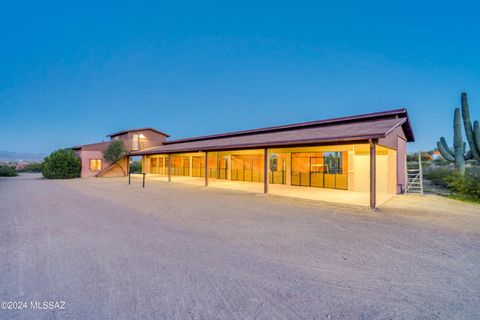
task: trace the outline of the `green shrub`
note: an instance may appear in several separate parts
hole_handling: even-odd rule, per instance
[[[142,171],[142,166],[141,161],[133,161],[130,165],[130,172],[135,173],[141,173]]]
[[[9,177],[16,176],[18,175],[16,171],[14,166],[4,165],[0,165],[0,176]]]
[[[447,166],[451,163],[443,158],[444,157],[438,157],[440,158],[435,159],[432,161],[435,165],[440,166]]]
[[[76,178],[80,176],[81,168],[81,162],[80,158],[76,155],[74,151],[70,149],[59,149],[59,150],[52,152],[49,156],[45,158],[42,167],[42,173],[44,177],[51,179],[65,179]]]
[[[449,189],[451,189],[454,193],[454,195],[463,199],[476,201],[480,201],[480,175],[478,170],[468,170],[463,176],[456,172],[452,173],[446,177],[445,176],[445,181]]]
[[[449,169],[443,168],[439,169],[435,169],[424,173],[424,178],[430,180],[433,184],[437,186],[446,188],[448,185],[446,179],[447,177],[451,175],[453,171]]]

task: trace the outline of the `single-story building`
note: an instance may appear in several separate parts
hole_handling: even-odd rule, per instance
[[[123,139],[129,147],[129,156],[142,156],[142,171],[151,176],[165,177],[166,181],[171,181],[173,177],[188,177],[207,186],[213,181],[222,181],[224,185],[242,182],[244,186],[262,185],[264,193],[268,193],[273,190],[279,194],[286,194],[305,191],[329,197],[337,197],[340,202],[349,203],[348,199],[362,195],[372,208],[376,207],[379,199],[383,201],[392,195],[404,192],[406,185],[406,144],[415,140],[406,109],[398,109],[381,112],[278,126],[176,140],[167,140],[168,135],[151,128],[129,130],[109,135],[111,139]],[[91,172],[91,160],[101,157],[93,154],[87,144],[76,149]]]

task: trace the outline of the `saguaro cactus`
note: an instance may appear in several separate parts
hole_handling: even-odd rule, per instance
[[[447,161],[454,162],[456,170],[457,170],[463,175],[465,171],[465,161],[471,159],[472,155],[472,152],[465,153],[466,144],[463,142],[462,133],[461,115],[460,108],[456,108],[454,114],[454,150],[452,151],[449,147],[444,137],[441,137],[437,144],[439,150],[441,154]]]
[[[461,97],[461,104],[462,116],[466,135],[469,146],[473,157],[476,161],[480,162],[480,126],[478,121],[474,121],[473,128],[470,117],[470,113],[468,105],[467,94],[462,92]]]

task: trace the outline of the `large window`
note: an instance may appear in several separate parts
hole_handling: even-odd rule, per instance
[[[326,173],[333,174],[342,174],[342,152],[326,152],[322,155],[324,155],[324,170]]]
[[[210,178],[223,179],[227,179],[228,177],[228,156],[226,155],[220,155],[217,153],[212,153],[214,152],[210,153],[209,152],[208,161],[208,175]]]
[[[286,184],[286,160],[288,155],[284,153],[270,153],[269,168],[269,183],[274,184]]]
[[[263,182],[263,154],[245,154],[243,155],[232,155],[231,180],[242,181]]]
[[[140,150],[140,136],[138,134],[134,134],[132,140],[132,150]]]
[[[195,177],[205,177],[205,156],[203,155],[201,156],[192,156],[192,176]]]
[[[147,161],[151,162],[149,167],[147,164],[147,167],[148,173],[153,174],[159,174],[166,175],[165,171],[166,161],[165,156],[154,155],[152,156],[147,157]]]
[[[100,171],[102,168],[102,160],[100,159],[90,159],[89,167],[90,171]]]
[[[346,171],[347,157],[347,152],[317,152],[313,153],[292,153],[291,185],[314,187],[342,189],[347,189],[348,185],[348,175]]]
[[[189,170],[190,168],[190,157],[179,154],[180,155],[171,155],[171,175],[178,176],[189,176],[190,174]]]

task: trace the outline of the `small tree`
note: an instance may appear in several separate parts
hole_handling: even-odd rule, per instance
[[[81,168],[81,162],[80,158],[76,155],[74,151],[70,149],[59,149],[59,150],[52,152],[49,156],[45,158],[42,167],[42,173],[45,178],[52,179],[65,179],[76,178],[80,176]]]
[[[107,161],[111,162],[116,165],[122,170],[125,175],[126,173],[122,166],[121,166],[117,163],[126,156],[128,151],[127,150],[123,141],[121,140],[115,140],[110,143],[110,144],[107,149],[104,153],[104,159]]]

